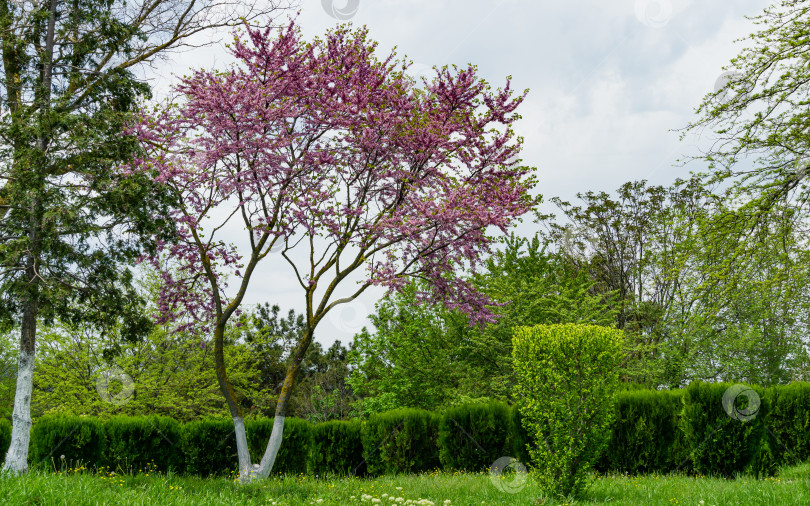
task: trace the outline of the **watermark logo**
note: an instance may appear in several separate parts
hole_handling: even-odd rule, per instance
[[[635,5],[635,14],[638,20],[648,27],[657,28],[661,28],[667,25],[672,15],[672,6],[669,0],[636,0]]]
[[[341,331],[346,332],[355,333],[360,331],[366,323],[366,317],[369,312],[365,304],[355,300],[344,304],[339,304],[331,309],[329,315],[330,321],[334,327]]]
[[[739,384],[735,384],[728,388],[724,393],[722,401],[723,407],[726,413],[733,419],[745,422],[754,419],[757,415],[759,411],[761,403],[760,396],[754,390],[747,386]]]
[[[516,459],[512,457],[505,456],[498,459],[491,465],[489,472],[490,479],[493,484],[499,491],[512,494],[518,493],[526,487],[528,473],[526,467]]]
[[[134,382],[131,376],[127,375],[119,366],[115,366],[100,373],[99,377],[96,384],[96,389],[102,400],[117,406],[122,406],[127,403],[133,398],[134,390]],[[115,395],[111,394],[112,387],[116,381],[121,383],[121,389]]]
[[[714,91],[716,94],[716,100],[722,104],[726,104],[736,99],[741,100],[745,100],[750,96],[751,88],[745,81],[743,74],[732,71],[722,72],[716,80],[714,86]]]
[[[343,21],[350,19],[356,14],[359,8],[359,0],[345,0],[341,2],[341,0],[321,0],[322,6],[325,12],[332,17],[338,20]]]

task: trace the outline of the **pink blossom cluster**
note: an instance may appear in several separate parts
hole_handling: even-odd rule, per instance
[[[494,91],[477,75],[475,67],[437,69],[435,78],[423,89],[417,88],[394,53],[380,61],[365,29],[341,27],[312,42],[305,42],[294,22],[279,30],[246,28],[246,37],[236,35],[231,51],[239,63],[224,71],[200,70],[183,79],[176,88],[183,101],[146,116],[133,128],[148,154],[132,163],[130,171],[145,171],[174,191],[180,203],[173,216],[178,226],[177,241],[163,245],[162,257],[179,265],[179,276],[164,269],[165,286],[160,305],[161,317],[168,321],[188,313],[198,322],[209,322],[223,313],[223,274],[230,273],[246,287],[250,274],[274,242],[316,236],[330,246],[305,269],[294,270],[304,289],[314,289],[324,272],[337,272],[338,278],[361,265],[367,269],[366,284],[400,289],[410,276],[430,280],[431,291],[422,295],[468,313],[474,322],[492,321],[488,300],[452,272],[466,265],[474,271],[491,245],[485,230],[493,225],[504,232],[535,203],[528,193],[535,181],[530,168],[514,164],[523,143],[511,128],[526,92],[515,96],[509,85]],[[240,252],[214,237],[218,229],[202,230],[213,210],[223,209],[243,222],[250,235],[251,252]]]

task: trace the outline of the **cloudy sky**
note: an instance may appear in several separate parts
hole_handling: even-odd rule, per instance
[[[519,111],[523,118],[515,130],[526,139],[522,163],[538,168],[538,192],[547,200],[556,195],[571,200],[578,191],[613,191],[624,182],[642,179],[665,185],[701,166],[678,167],[677,159],[706,141],[693,138],[682,141],[674,130],[687,125],[702,97],[714,89],[726,63],[741,50],[742,45],[733,41],[751,33],[755,26],[745,17],[759,14],[770,2],[759,0],[307,0],[303,0],[298,22],[307,37],[314,37],[342,21],[366,26],[384,54],[394,48],[414,62],[413,73],[423,73],[435,65],[474,63],[488,82],[500,87],[511,74],[515,89],[531,89]],[[247,303],[268,302],[299,311],[303,309],[303,295],[286,264],[271,261],[257,272]],[[337,338],[346,343],[367,321],[365,317],[383,291],[372,291],[329,316],[316,333],[316,339],[327,346]],[[171,70],[182,75],[188,65],[207,68],[224,66],[229,60],[225,51],[209,48],[176,58]],[[164,68],[157,84],[162,87],[173,82]],[[244,232],[233,230],[228,233],[237,244]],[[524,235],[533,234],[531,223],[517,230]]]

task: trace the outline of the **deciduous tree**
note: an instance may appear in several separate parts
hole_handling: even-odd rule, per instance
[[[515,112],[524,95],[514,97],[510,86],[493,91],[477,76],[475,67],[441,69],[423,91],[404,72],[408,66],[392,54],[379,60],[366,31],[341,27],[307,44],[293,23],[278,32],[247,28],[247,38],[236,38],[232,51],[239,64],[225,71],[196,71],[177,87],[183,102],[145,119],[135,129],[150,154],[133,165],[133,173],[148,172],[173,191],[182,205],[172,216],[178,224],[179,238],[165,252],[182,263],[186,275],[179,281],[168,276],[163,306],[167,319],[182,306],[205,322],[213,335],[218,379],[235,424],[241,478],[247,481],[252,471],[242,413],[229,378],[223,352],[224,333],[227,323],[240,307],[258,263],[276,250],[288,264],[304,295],[306,329],[293,350],[276,410],[273,431],[256,475],[265,477],[270,473],[277,454],[295,378],[319,324],[334,306],[350,301],[374,284],[400,289],[410,276],[429,280],[429,290],[419,295],[420,300],[435,298],[470,314],[474,323],[493,318],[486,301],[468,282],[447,275],[457,268],[475,268],[490,245],[489,226],[504,230],[533,206],[531,169],[512,163],[522,147],[511,126],[519,117]],[[247,249],[242,253],[220,240],[222,228],[237,223],[246,230]],[[224,269],[234,273],[237,289],[227,293],[222,276]],[[338,296],[351,275],[361,279],[346,296]]]

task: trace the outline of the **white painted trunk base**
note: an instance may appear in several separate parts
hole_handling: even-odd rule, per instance
[[[6,455],[3,471],[8,471],[18,475],[28,472],[28,458],[31,428],[32,424],[30,408],[33,383],[34,361],[34,355],[21,351],[19,357],[15,396],[12,420],[12,429],[10,446]]]
[[[262,478],[267,478],[272,470],[282,441],[285,416],[277,416],[275,417],[270,439],[258,470],[258,476]]]
[[[266,451],[261,461],[261,464],[251,464],[247,441],[245,426],[243,418],[237,417],[233,418],[234,422],[239,466],[239,481],[242,483],[247,483],[260,478],[267,478],[272,470],[282,441],[284,422],[285,417],[275,416],[273,427]]]
[[[250,481],[252,477],[251,474],[252,469],[250,456],[247,441],[244,420],[240,417],[233,417],[237,448],[238,459],[239,477],[240,481],[245,482]]]

